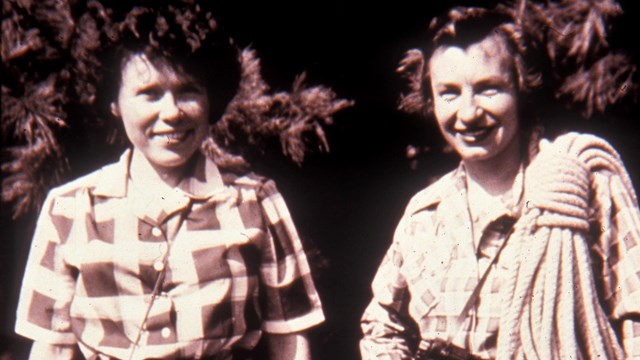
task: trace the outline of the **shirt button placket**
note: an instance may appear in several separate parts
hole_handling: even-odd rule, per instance
[[[159,272],[163,271],[165,267],[164,261],[163,261],[166,251],[166,244],[162,242],[163,247],[161,247],[161,251],[163,255],[154,261],[153,265],[154,271],[155,269],[158,273]],[[163,237],[164,233],[163,232],[158,226],[154,226],[151,230],[151,234],[153,237],[158,238]]]

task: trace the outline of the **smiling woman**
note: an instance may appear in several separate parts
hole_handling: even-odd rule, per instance
[[[194,77],[188,75],[181,69],[175,69],[169,64],[157,59],[154,64],[145,55],[134,54],[124,64],[120,89],[116,101],[111,104],[111,109],[114,116],[121,118],[128,138],[134,146],[132,162],[147,161],[169,185],[175,186],[180,178],[180,171],[196,152],[208,132],[209,118],[209,106],[206,88],[197,82]]]
[[[418,110],[434,116],[447,143],[461,158],[459,166],[413,197],[397,227],[391,245],[372,283],[373,297],[362,318],[363,337],[360,346],[363,359],[467,359],[640,358],[639,303],[629,301],[640,297],[640,215],[637,199],[621,159],[608,143],[592,135],[571,133],[544,140],[530,92],[541,80],[525,60],[527,38],[517,12],[501,7],[494,9],[457,7],[432,24],[433,36],[425,51],[411,50],[401,69],[413,69],[412,94],[404,98],[402,106],[415,106]]]
[[[497,169],[502,168],[515,175],[520,161],[520,149],[518,108],[516,79],[512,76],[513,63],[504,38],[498,35],[492,35],[465,49],[458,47],[439,47],[432,56],[429,62],[435,117],[446,140],[460,156],[469,171],[484,171],[483,176],[487,176]]]
[[[210,13],[191,1],[178,1],[174,4],[132,8],[108,26],[112,48],[104,49],[105,70],[97,101],[123,126],[130,145],[117,162],[51,190],[42,207],[24,275],[17,312],[16,332],[35,341],[31,351],[31,359],[73,359],[79,351],[88,359],[251,359],[263,333],[271,359],[307,359],[311,355],[305,331],[325,320],[303,247],[285,203],[274,183],[243,168],[226,167],[220,156],[225,153],[209,136],[210,126],[219,120],[240,85],[240,52],[222,35]],[[215,152],[209,158],[204,139]]]

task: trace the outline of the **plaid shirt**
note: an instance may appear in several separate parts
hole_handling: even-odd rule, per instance
[[[199,358],[205,356],[230,358],[232,349],[253,349],[263,331],[282,334],[300,331],[322,322],[324,318],[305,255],[285,202],[273,183],[251,175],[240,177],[228,174],[221,175],[214,163],[200,155],[192,175],[166,194],[159,194],[150,200],[148,192],[137,188],[129,176],[130,150],[118,162],[51,191],[44,205],[34,237],[23,283],[17,316],[16,332],[29,338],[51,344],[78,344],[85,356],[128,358],[136,338],[142,334],[134,358]],[[158,276],[164,270],[164,278],[145,325],[143,321]]]
[[[415,196],[409,204],[396,230],[392,244],[383,260],[373,281],[372,288],[374,296],[363,316],[362,325],[364,336],[360,345],[363,359],[410,359],[419,337],[422,349],[435,339],[447,340],[459,315],[495,253],[509,233],[510,225],[518,216],[516,212],[503,206],[486,207],[472,220],[469,212],[464,167],[461,166]],[[615,253],[616,257],[603,260],[594,255],[596,274],[601,289],[608,285],[610,289],[602,292],[608,300],[612,319],[622,319],[623,339],[628,354],[640,357],[640,323],[636,320],[640,312],[640,230],[625,216],[639,210],[629,203],[627,208],[620,210],[615,231],[619,240],[612,243],[609,253]],[[508,242],[487,278],[476,303],[466,321],[453,336],[453,344],[465,348],[474,355],[485,358],[495,358],[501,307],[501,285],[514,262],[516,249]],[[595,179],[607,185],[605,178]],[[480,229],[476,236],[474,242],[474,229]],[[603,199],[602,194],[598,194],[594,199]],[[635,315],[635,322],[628,319]],[[617,296],[606,296],[614,292]]]

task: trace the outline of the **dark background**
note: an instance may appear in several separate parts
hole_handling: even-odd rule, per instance
[[[394,72],[405,50],[421,45],[429,20],[455,2],[446,1],[418,6],[399,2],[389,2],[383,6],[370,4],[359,6],[330,1],[294,5],[270,3],[222,5],[216,16],[241,46],[251,45],[262,59],[263,75],[275,90],[288,90],[296,74],[306,71],[308,85],[324,84],[333,88],[340,97],[355,100],[355,106],[338,114],[333,125],[326,129],[332,152],[309,154],[301,168],[276,156],[266,156],[256,167],[256,171],[275,179],[288,204],[311,258],[327,321],[311,332],[313,351],[316,359],[358,359],[359,319],[370,298],[369,284],[390,241],[393,231],[409,198],[428,183],[430,178],[441,175],[455,166],[456,160],[437,151],[442,144],[433,121],[401,113],[396,110],[399,95],[406,85]],[[3,203],[0,252],[0,359],[24,359],[28,343],[13,333],[14,314],[20,282],[35,221],[35,212],[12,221],[9,206]],[[594,132],[607,138],[621,153],[636,185],[640,183],[640,163],[636,160],[640,149],[637,127],[639,111],[637,106],[618,109],[605,116],[595,116],[589,120],[578,119],[569,113],[558,115],[570,128]],[[76,177],[117,159],[118,151],[106,151],[96,134],[71,133],[68,145],[71,168],[68,178]],[[614,24],[611,45],[626,49],[638,63],[638,41],[629,36],[637,33],[637,11],[630,7],[632,1],[623,1],[625,15]],[[408,144],[431,147],[431,151],[420,157],[415,170],[405,155]],[[270,150],[278,151],[276,143]],[[454,4],[474,3],[458,1]]]

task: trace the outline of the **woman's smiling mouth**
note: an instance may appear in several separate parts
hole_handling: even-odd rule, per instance
[[[475,143],[479,143],[487,139],[492,132],[496,127],[482,127],[480,128],[471,128],[463,130],[455,130],[461,140],[462,140],[466,143],[472,144]]]
[[[154,137],[160,137],[165,140],[168,145],[174,145],[183,142],[189,138],[194,133],[194,129],[188,129],[184,130],[174,131],[162,132],[154,133]]]

